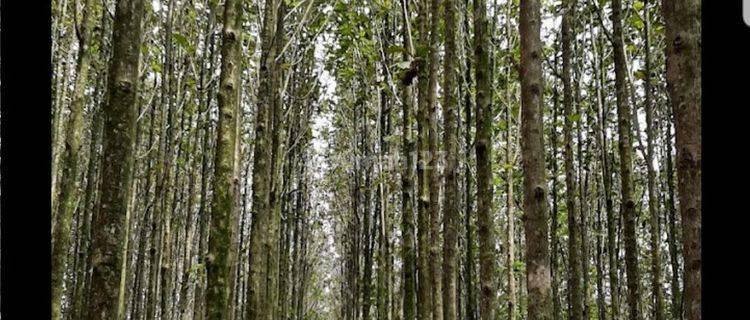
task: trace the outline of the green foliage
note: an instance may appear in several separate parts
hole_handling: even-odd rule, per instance
[[[385,49],[387,54],[401,54],[404,52],[404,48],[401,46],[396,45],[392,45]]]
[[[150,64],[151,70],[157,73],[161,73],[162,69],[162,65],[157,61],[155,60],[151,60]]]
[[[508,129],[508,125],[506,120],[505,122],[504,118],[503,120],[496,121],[497,125],[497,129],[502,132],[506,131]]]
[[[635,78],[640,80],[644,80],[646,75],[646,71],[642,69],[634,72],[634,76]]]
[[[643,30],[644,26],[645,26],[644,22],[640,15],[636,12],[635,12],[630,16],[629,21],[630,25],[637,29],[638,30]]]
[[[192,53],[195,51],[195,47],[193,46],[185,35],[176,32],[172,34],[172,36],[174,41],[178,46],[182,48],[188,52]]]
[[[626,48],[627,52],[632,55],[636,53],[638,49],[637,48],[634,44],[630,43],[626,45]]]
[[[505,184],[505,180],[503,179],[501,175],[496,174],[494,175],[493,176],[493,185],[496,187],[500,187],[504,185]]]
[[[581,114],[577,113],[575,113],[568,116],[568,119],[573,122],[580,122],[581,118]]]
[[[645,4],[641,1],[634,1],[633,5],[633,9],[637,11],[641,11],[643,9],[644,5]]]
[[[195,263],[197,264],[193,264],[188,271],[188,274],[191,275],[201,274],[205,272],[205,265],[202,263]]]

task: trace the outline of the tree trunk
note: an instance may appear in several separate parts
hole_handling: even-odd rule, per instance
[[[59,196],[58,207],[52,209],[57,211],[55,227],[53,231],[51,283],[52,293],[52,320],[60,320],[63,316],[62,298],[64,293],[63,283],[68,250],[70,246],[72,221],[78,199],[80,184],[78,177],[79,160],[81,153],[84,130],[84,108],[86,97],[85,93],[88,82],[91,54],[89,47],[92,27],[96,16],[93,0],[87,0],[84,4],[83,20],[80,32],[78,61],[76,67],[76,75],[67,127],[66,127],[64,148],[61,159],[62,163],[61,188]]]
[[[232,234],[235,206],[235,147],[238,142],[236,128],[240,102],[239,97],[241,67],[240,62],[242,7],[242,1],[228,0],[225,5],[221,52],[222,59],[218,95],[219,115],[213,185],[213,199],[211,203],[211,221],[209,233],[207,264],[206,311],[209,319],[222,319],[227,317],[230,311],[231,271],[234,264]]]
[[[658,205],[658,197],[656,189],[656,173],[653,165],[656,133],[654,114],[652,99],[651,74],[651,47],[649,0],[645,0],[642,16],[644,21],[644,43],[645,75],[644,82],[646,119],[647,143],[646,162],[647,170],[648,205],[650,218],[651,236],[651,277],[652,294],[654,301],[654,320],[665,320],[664,300],[664,296],[662,288],[661,255],[661,232],[660,217]]]
[[[546,189],[543,130],[542,97],[543,85],[542,81],[540,27],[540,3],[536,0],[521,0],[520,8],[521,68],[522,113],[521,130],[522,153],[524,180],[523,190],[524,194],[524,227],[526,234],[526,266],[528,298],[528,320],[548,320],[552,318],[552,308],[550,286],[550,267],[547,223],[548,219]]]
[[[623,45],[623,33],[621,13],[622,9],[621,0],[612,0],[613,43],[615,67],[615,79],[619,141],[618,146],[620,158],[621,206],[620,210],[624,223],[624,234],[628,296],[629,319],[637,320],[642,318],[639,303],[640,296],[639,291],[640,277],[638,267],[638,248],[636,236],[636,209],[633,197],[632,164],[632,134],[631,121],[632,117],[630,104],[627,99],[626,84],[627,70]]]
[[[413,182],[414,170],[412,157],[414,150],[412,119],[414,100],[411,80],[407,83],[402,82],[402,92],[401,90],[403,133],[402,152],[404,159],[401,176],[402,192],[402,248],[403,270],[402,282],[404,287],[402,300],[403,306],[403,320],[414,320],[416,304],[416,272],[415,268],[416,260],[414,234],[413,191],[414,187]],[[404,46],[403,59],[414,64],[412,58],[414,51],[411,35],[409,16],[408,0],[401,0]]]
[[[439,65],[438,44],[439,46],[440,0],[431,0],[430,12],[429,68],[428,92],[425,113],[425,119],[428,125],[428,153],[428,161],[425,171],[428,188],[429,205],[427,209],[430,221],[430,244],[429,248],[430,270],[430,279],[432,283],[432,320],[442,320],[445,316],[443,306],[448,303],[442,295],[443,290],[442,277],[443,277],[440,262],[440,213],[439,209],[440,189],[440,174],[438,170],[438,140],[437,97],[438,71]]]
[[[495,294],[494,273],[494,258],[493,219],[490,215],[492,211],[493,200],[492,180],[492,132],[491,124],[492,118],[491,93],[492,79],[488,73],[490,66],[490,31],[488,27],[486,12],[486,0],[474,0],[474,7],[474,53],[476,64],[476,129],[475,148],[477,167],[477,221],[479,245],[480,281],[480,294],[479,317],[482,320],[494,319],[494,298]]]
[[[433,293],[439,289],[433,286],[440,279],[431,279],[431,271],[434,261],[430,261],[431,238],[430,233],[430,191],[426,168],[428,159],[429,124],[427,116],[430,100],[429,96],[433,90],[429,85],[429,70],[436,62],[427,57],[428,52],[426,51],[416,53],[415,61],[419,61],[417,90],[418,98],[418,106],[416,111],[417,127],[417,191],[417,220],[418,272],[417,305],[418,319],[423,320],[431,320],[434,312],[438,311],[438,306],[434,304]],[[431,47],[429,26],[430,22],[430,0],[420,0],[416,2],[417,8],[418,46],[425,48]]]
[[[277,6],[277,1],[267,1],[265,5],[263,24],[261,32],[261,59],[260,63],[258,96],[259,102],[255,116],[255,140],[253,164],[252,191],[252,214],[253,218],[250,243],[251,249],[249,260],[250,269],[248,277],[249,283],[248,289],[247,314],[248,319],[271,319],[267,299],[267,283],[270,249],[276,239],[269,239],[273,235],[269,231],[273,213],[269,203],[271,188],[272,161],[271,155],[268,151],[271,147],[269,138],[271,134],[270,121],[274,100],[273,89],[275,85],[273,75],[275,68],[274,60],[276,56],[274,41],[276,32]]]
[[[369,99],[369,91],[366,91],[367,97],[365,101],[362,115],[363,121],[362,147],[364,148],[364,172],[365,176],[364,183],[365,188],[364,192],[363,215],[363,248],[364,260],[362,280],[362,296],[361,319],[365,320],[369,320],[370,316],[371,296],[372,270],[373,266],[372,259],[372,236],[371,201],[371,179],[372,165],[370,159],[369,120],[368,115]]]
[[[464,318],[468,320],[476,320],[477,315],[476,298],[474,283],[474,274],[475,270],[474,259],[474,243],[472,214],[473,210],[472,206],[471,175],[471,141],[472,108],[471,101],[472,65],[471,59],[464,59],[466,66],[464,73],[464,80],[461,84],[465,82],[466,86],[463,90],[463,96],[465,112],[465,155],[466,161],[464,165],[465,171],[465,193],[466,197],[465,204],[465,246],[466,253],[464,267],[465,272],[464,276],[465,288],[466,292],[465,297],[465,307],[466,309]],[[463,21],[463,28],[464,34],[468,33],[470,26],[469,21],[470,14],[468,10],[469,6],[469,0],[464,0],[463,6],[460,10],[464,12]],[[464,47],[466,51],[471,47],[471,40],[466,36],[464,42]],[[466,52],[467,57],[470,52]]]
[[[378,285],[377,292],[377,320],[389,320],[391,292],[390,289],[390,279],[392,272],[390,268],[389,236],[390,224],[388,211],[389,195],[389,183],[385,182],[390,175],[390,171],[386,171],[383,166],[383,158],[390,154],[386,138],[390,135],[388,124],[390,117],[390,111],[392,100],[386,88],[381,88],[380,92],[379,119],[378,133],[379,135],[378,176],[378,190],[376,204],[376,212],[379,216],[380,224],[378,231],[377,281]],[[383,43],[383,47],[388,47],[392,43],[390,25],[390,14],[386,13],[385,19],[385,25],[382,38]],[[387,82],[391,81],[388,70],[387,69],[390,63],[388,56],[384,54],[384,58],[382,62],[382,73]]]
[[[573,88],[571,82],[571,64],[572,44],[575,34],[571,25],[575,18],[575,7],[577,1],[573,0],[564,1],[562,23],[562,80],[563,84],[564,152],[564,164],[566,188],[566,206],[568,221],[568,241],[569,269],[568,288],[571,300],[570,319],[583,319],[583,302],[580,230],[578,207],[578,190],[573,157]]]
[[[597,179],[594,183],[594,188],[593,193],[596,199],[596,214],[595,229],[596,241],[595,245],[596,249],[595,259],[596,269],[597,309],[598,319],[605,320],[606,318],[606,309],[604,287],[604,276],[605,278],[602,253],[603,249],[603,235],[601,213],[602,209],[599,192],[599,180]]]
[[[446,320],[452,320],[457,319],[456,295],[457,291],[457,252],[459,199],[458,180],[458,142],[457,125],[459,121],[458,114],[458,100],[456,94],[456,81],[457,75],[456,54],[457,48],[455,31],[458,27],[455,15],[456,7],[454,0],[444,0],[445,20],[445,32],[444,87],[443,115],[444,125],[444,144],[446,160],[444,171],[444,181],[445,195],[443,204],[444,230],[443,257],[443,299],[444,307],[443,314]],[[433,14],[437,14],[437,8],[433,8]],[[435,305],[436,310],[441,306]]]
[[[101,200],[97,214],[93,218],[92,225],[97,226],[93,231],[90,258],[92,269],[92,277],[87,316],[91,319],[100,319],[121,318],[121,310],[117,310],[120,292],[119,288],[123,272],[122,268],[123,254],[127,224],[127,215],[134,158],[133,143],[135,139],[138,69],[141,50],[142,27],[141,22],[144,10],[144,0],[126,0],[117,2],[113,28],[113,53],[108,72],[108,101],[104,109],[103,153],[101,193]]]
[[[551,135],[551,154],[550,161],[552,161],[552,188],[551,195],[552,199],[551,220],[551,244],[550,248],[551,252],[551,259],[550,263],[551,269],[551,288],[553,303],[553,314],[552,316],[554,320],[558,320],[562,319],[562,315],[560,297],[558,272],[559,260],[559,238],[557,234],[559,226],[558,223],[559,218],[558,201],[558,150],[557,143],[558,141],[557,130],[559,103],[559,90],[555,87],[553,90],[552,122]],[[557,55],[555,58],[555,70],[557,70],[558,60]]]
[[[610,170],[610,164],[607,129],[608,113],[603,94],[605,83],[604,48],[602,32],[599,32],[594,50],[596,53],[596,74],[598,86],[596,84],[597,106],[597,121],[599,133],[596,136],[598,147],[601,153],[600,158],[602,169],[603,197],[604,197],[607,222],[607,250],[609,270],[609,277],[612,317],[613,320],[619,319],[620,310],[618,271],[617,265],[616,230],[612,196],[612,176]]]
[[[679,208],[682,219],[682,231],[684,266],[684,315],[686,320],[701,320],[701,257],[702,253],[701,240],[702,208],[701,176],[701,70],[700,17],[701,11],[700,2],[695,0],[683,1],[663,0],[662,7],[666,28],[667,83],[675,118],[675,132],[677,154],[676,158],[678,183]]]
[[[517,292],[515,274],[516,253],[515,240],[515,213],[513,209],[514,205],[514,171],[516,160],[516,156],[513,151],[514,147],[512,139],[512,111],[511,102],[514,97],[512,93],[511,74],[511,68],[510,65],[505,68],[505,102],[506,106],[505,115],[506,128],[505,169],[506,190],[507,242],[507,259],[506,263],[508,283],[508,320],[516,320],[520,314],[518,306]],[[510,20],[512,3],[509,1],[506,7],[506,35],[508,38],[508,62],[511,58],[511,24]]]
[[[671,292],[672,298],[671,317],[678,319],[683,319],[682,308],[682,292],[680,288],[680,275],[682,272],[679,261],[680,254],[678,244],[678,232],[674,190],[674,174],[672,154],[672,131],[671,121],[664,121],[665,125],[664,131],[666,136],[664,141],[666,157],[666,166],[665,171],[668,196],[666,203],[667,211],[668,231],[667,235],[669,247],[671,271]]]

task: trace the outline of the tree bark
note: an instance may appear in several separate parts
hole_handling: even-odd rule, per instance
[[[638,248],[636,236],[636,209],[633,197],[632,164],[632,156],[633,152],[631,118],[632,120],[631,106],[628,101],[626,88],[627,70],[623,45],[623,31],[621,14],[622,8],[621,0],[612,0],[612,6],[613,42],[615,69],[615,83],[618,123],[619,142],[618,146],[620,159],[621,206],[620,210],[624,222],[623,231],[625,246],[625,256],[627,278],[629,319],[637,320],[642,318],[639,301],[640,297],[639,288],[640,276],[638,266]]]
[[[428,137],[428,160],[425,172],[428,188],[429,205],[427,209],[430,221],[430,237],[429,258],[431,262],[430,267],[430,279],[432,283],[432,292],[433,320],[442,320],[445,316],[443,305],[448,303],[443,296],[442,272],[440,262],[440,212],[439,208],[440,192],[440,174],[438,170],[438,154],[439,150],[438,143],[439,138],[437,112],[437,93],[439,58],[438,52],[440,15],[440,0],[431,0],[429,52],[429,77],[427,101],[425,119],[428,125],[427,133]]]
[[[607,125],[608,120],[607,116],[609,112],[605,104],[603,93],[605,86],[604,48],[602,32],[600,30],[594,49],[596,56],[596,73],[597,83],[596,87],[597,105],[597,123],[599,132],[596,136],[597,144],[601,154],[600,159],[602,170],[603,198],[604,198],[607,224],[607,241],[608,269],[609,277],[612,317],[613,320],[619,319],[619,311],[620,303],[618,290],[619,287],[617,261],[618,257],[616,243],[616,229],[612,195],[612,177],[611,172],[608,142]]]
[[[684,317],[688,320],[701,320],[701,258],[702,254],[701,239],[702,224],[701,161],[701,68],[700,19],[701,9],[700,2],[695,0],[683,1],[663,0],[662,7],[666,28],[667,84],[675,119],[675,133],[677,154],[676,158],[679,204],[679,209],[682,220],[682,232],[684,267]]]
[[[456,54],[457,48],[455,31],[458,27],[455,15],[456,7],[454,0],[444,0],[445,30],[444,89],[443,115],[444,125],[443,137],[446,160],[444,171],[444,181],[445,195],[443,204],[444,230],[443,257],[443,284],[442,288],[444,309],[443,314],[446,320],[452,320],[457,319],[457,307],[456,303],[457,285],[457,258],[456,253],[457,249],[458,233],[459,192],[458,187],[458,142],[457,125],[459,120],[458,115],[458,101],[456,93],[456,81],[457,75]],[[437,14],[437,9],[433,7],[433,14]],[[436,310],[441,306],[435,305]]]
[[[650,20],[649,1],[645,0],[642,15],[644,22],[644,45],[645,75],[644,82],[645,100],[644,100],[646,115],[647,147],[646,157],[647,173],[648,205],[650,218],[651,236],[651,286],[654,305],[654,320],[665,320],[664,300],[664,296],[662,288],[661,255],[661,232],[660,217],[658,205],[658,197],[656,187],[656,173],[654,167],[654,156],[656,132],[652,97],[651,74],[652,70],[651,63],[651,47]]]
[[[557,234],[559,226],[558,223],[559,218],[558,199],[558,149],[557,145],[558,139],[557,130],[559,103],[559,90],[555,87],[553,90],[552,123],[551,134],[551,154],[550,161],[552,161],[552,188],[551,195],[552,199],[551,218],[551,229],[550,264],[552,303],[553,312],[552,316],[554,320],[562,319],[558,274],[559,258],[559,238]],[[557,70],[558,60],[557,55],[555,58],[555,70]]]
[[[522,111],[521,134],[524,181],[523,189],[524,195],[524,227],[526,234],[526,269],[528,297],[528,320],[548,320],[552,318],[552,308],[550,286],[550,267],[547,223],[548,219],[544,157],[542,94],[543,85],[542,81],[540,29],[541,25],[540,14],[540,2],[536,0],[521,0],[520,5],[521,70]]]
[[[572,42],[575,36],[571,23],[575,18],[575,8],[577,0],[566,0],[563,5],[562,30],[562,80],[563,84],[564,152],[564,164],[566,188],[566,205],[568,225],[568,243],[569,267],[568,288],[571,301],[570,318],[575,319],[583,319],[583,304],[582,275],[581,246],[579,216],[577,179],[573,159],[573,89],[571,81],[571,68]]]
[[[213,196],[211,204],[211,222],[209,230],[209,236],[207,264],[206,312],[209,319],[222,319],[227,317],[230,311],[231,272],[235,259],[232,248],[233,244],[232,238],[235,207],[235,151],[237,142],[236,119],[239,115],[239,97],[241,66],[240,62],[242,7],[242,1],[228,0],[225,4],[221,51],[222,60],[218,94],[219,120],[218,125],[213,185]]]
[[[436,62],[429,59],[427,51],[417,52],[417,59],[421,62],[418,68],[417,88],[418,100],[418,106],[416,111],[417,129],[417,200],[417,244],[418,248],[417,311],[420,320],[430,320],[439,306],[434,305],[433,294],[438,288],[433,286],[440,279],[431,279],[431,271],[433,264],[430,260],[431,239],[430,234],[430,205],[429,182],[426,169],[429,156],[428,152],[429,128],[427,116],[430,101],[428,97],[433,90],[429,85],[429,70]],[[418,47],[429,48],[431,44],[429,39],[430,33],[429,27],[430,21],[430,0],[420,0],[416,2],[417,7]]]
[[[492,176],[492,154],[491,133],[492,109],[491,103],[492,97],[492,79],[489,73],[490,69],[490,55],[491,51],[486,8],[486,0],[474,0],[474,56],[477,66],[475,70],[476,84],[476,129],[475,148],[477,167],[477,222],[479,245],[480,283],[480,294],[479,317],[482,320],[494,319],[495,295],[494,268],[495,254],[494,256],[493,221],[491,215],[493,203]]]
[[[65,142],[61,161],[63,165],[61,178],[62,178],[56,217],[57,222],[53,230],[51,283],[52,293],[52,320],[62,319],[63,315],[62,297],[64,293],[63,282],[66,267],[67,253],[70,246],[72,221],[78,199],[80,184],[78,177],[79,160],[81,153],[84,130],[84,108],[86,97],[85,92],[88,82],[91,54],[89,47],[92,27],[96,16],[95,8],[93,0],[87,0],[84,4],[83,20],[80,32],[78,61],[76,67],[76,76],[68,121],[65,134]]]
[[[401,176],[402,194],[402,246],[403,274],[402,281],[404,288],[402,300],[403,306],[403,320],[414,320],[416,305],[416,274],[415,269],[416,259],[414,235],[414,222],[413,191],[414,187],[413,180],[414,173],[413,162],[414,143],[413,139],[412,118],[414,101],[412,82],[406,83],[402,82],[402,113],[403,131],[402,154],[404,158]],[[414,64],[412,58],[414,51],[411,35],[409,16],[408,0],[401,0],[404,46],[403,59]]]
[[[253,161],[252,194],[252,214],[253,218],[250,243],[251,249],[249,260],[250,269],[248,277],[249,283],[248,289],[247,314],[248,319],[271,319],[268,304],[271,302],[266,300],[268,287],[267,281],[270,256],[270,250],[276,239],[269,239],[272,235],[269,230],[273,217],[273,212],[270,203],[272,164],[270,138],[271,133],[270,122],[275,95],[273,94],[276,50],[274,45],[277,23],[277,1],[266,1],[264,9],[264,18],[261,33],[261,58],[260,62],[258,96],[259,100],[255,116],[255,141]]]
[[[97,226],[93,231],[90,257],[92,272],[90,298],[87,315],[89,319],[101,319],[120,318],[122,314],[118,307],[121,278],[123,274],[122,265],[127,223],[127,215],[134,158],[133,145],[135,138],[137,90],[141,40],[143,31],[141,22],[144,10],[144,0],[124,0],[117,3],[113,27],[113,53],[108,72],[108,98],[104,110],[103,152],[101,194],[101,200],[97,214],[93,218],[92,225]]]
[[[465,175],[465,193],[466,197],[465,204],[465,248],[466,252],[464,265],[465,275],[464,273],[465,291],[465,309],[464,318],[468,320],[476,320],[477,315],[476,298],[474,283],[475,274],[474,253],[475,240],[474,239],[472,212],[473,212],[472,201],[471,157],[472,149],[471,131],[472,117],[471,93],[472,75],[472,62],[469,58],[465,59],[466,67],[464,71],[464,81],[459,83],[467,86],[463,89],[463,96],[465,112],[465,154],[466,162],[464,163]],[[463,27],[464,35],[468,33],[470,28],[469,0],[464,0],[462,11],[464,12],[463,21]],[[467,57],[470,53],[469,48],[471,48],[471,39],[465,36],[464,45]]]
[[[507,65],[505,75],[505,101],[506,107],[505,113],[506,131],[505,136],[506,140],[505,157],[506,161],[505,166],[506,193],[507,245],[507,259],[506,263],[508,283],[508,320],[516,320],[520,314],[518,306],[517,291],[515,275],[516,254],[515,237],[515,213],[513,209],[515,204],[514,199],[514,170],[516,162],[516,155],[513,151],[514,147],[512,139],[513,125],[512,110],[511,103],[513,96],[511,88],[511,66]],[[511,61],[511,24],[510,20],[512,3],[509,1],[506,7],[506,35],[508,38],[508,61]]]
[[[682,274],[679,259],[681,255],[678,244],[678,230],[675,203],[674,168],[672,154],[672,131],[671,118],[667,121],[664,121],[665,125],[665,138],[664,143],[665,147],[666,159],[665,177],[666,181],[668,197],[666,203],[667,219],[667,224],[668,228],[667,237],[669,247],[671,271],[671,293],[672,297],[671,316],[677,319],[683,319],[682,308],[682,291],[680,288],[680,274]]]

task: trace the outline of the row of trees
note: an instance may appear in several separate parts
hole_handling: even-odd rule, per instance
[[[78,1],[54,2],[54,80],[53,253],[53,319],[225,319],[245,317],[255,319],[306,319],[315,314],[315,278],[320,222],[313,209],[309,149],[311,135],[309,119],[319,101],[312,40],[321,30],[320,2],[287,9],[284,1],[267,1],[264,8],[244,1]]]
[[[425,319],[701,319],[700,6],[698,1],[513,0],[489,3],[482,0],[318,1],[168,0],[54,1],[53,6],[53,179],[52,310],[54,319]]]
[[[335,319],[369,319],[374,309],[378,319],[518,319],[700,319],[700,205],[700,191],[675,188],[675,180],[699,187],[700,139],[699,56],[699,5],[695,2],[611,1],[509,1],[501,2],[421,1],[361,1],[337,2],[328,66],[336,81],[330,141],[328,182],[339,232],[339,297]],[[690,83],[690,93],[673,91]]]

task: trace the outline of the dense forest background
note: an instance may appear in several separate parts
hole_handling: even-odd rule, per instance
[[[52,319],[433,319],[630,319],[701,319],[701,106],[700,6],[698,0],[264,0],[53,0]]]

